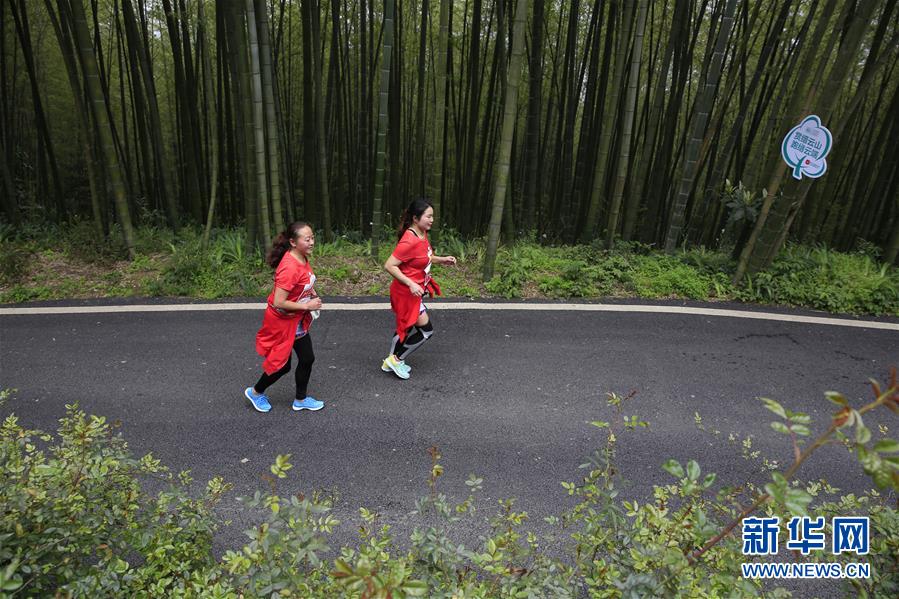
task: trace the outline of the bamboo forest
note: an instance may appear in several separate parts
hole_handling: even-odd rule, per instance
[[[0,597],[455,599],[899,598],[899,150],[899,0],[0,0]]]
[[[885,264],[895,263],[899,249],[899,170],[892,144],[899,136],[899,25],[895,0],[229,0],[5,0],[0,11],[0,88],[3,218],[7,223],[89,221],[98,239],[114,235],[133,257],[134,228],[159,222],[176,234],[183,227],[240,227],[249,247],[264,247],[283,224],[299,218],[313,222],[325,241],[352,230],[379,246],[410,199],[428,197],[438,218],[434,231],[487,239],[483,276],[492,277],[498,245],[522,237],[554,244],[638,242],[669,253],[679,248],[727,249],[736,261],[733,282],[767,267],[786,243],[795,242],[849,250],[861,240],[878,248]],[[823,178],[794,176],[781,154],[783,135],[814,114],[834,139]]]

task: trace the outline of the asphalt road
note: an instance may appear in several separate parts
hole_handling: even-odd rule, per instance
[[[605,401],[606,392],[637,393],[623,410],[651,423],[649,428],[624,436],[618,464],[630,483],[623,495],[645,501],[654,484],[672,480],[659,466],[667,459],[697,459],[705,472],[718,472],[720,483],[765,482],[759,463],[743,459],[740,448],[726,441],[729,433],[753,436],[753,448],[784,464],[791,454],[788,442],[768,426],[774,418],[756,398],[774,397],[792,410],[811,414],[814,432],[827,427],[832,405],[823,398],[824,390],[842,390],[857,404],[871,397],[867,378],[885,379],[891,366],[899,365],[899,331],[689,315],[602,312],[480,311],[442,309],[432,305],[436,335],[410,359],[412,378],[406,382],[378,369],[391,336],[392,316],[388,310],[323,312],[311,331],[317,356],[309,391],[327,404],[321,412],[292,412],[293,380],[287,376],[270,390],[274,410],[266,415],[253,412],[242,391],[257,379],[261,363],[252,346],[262,310],[44,315],[0,315],[0,387],[19,390],[0,413],[16,412],[24,424],[52,431],[66,404],[77,402],[87,411],[123,421],[122,432],[137,455],[151,451],[174,470],[191,469],[199,487],[210,477],[221,474],[236,487],[221,509],[235,523],[219,537],[219,549],[241,542],[240,530],[255,520],[233,498],[266,487],[262,478],[277,454],[292,453],[295,467],[280,487],[281,493],[337,490],[336,516],[344,522],[331,544],[352,540],[359,522],[358,506],[376,510],[402,536],[413,523],[408,517],[416,498],[427,492],[428,447],[439,446],[445,471],[439,489],[458,499],[468,494],[464,482],[472,472],[485,480],[480,502],[484,514],[494,513],[497,498],[513,497],[535,524],[569,504],[560,482],[580,480],[579,464],[602,444],[605,434],[587,422],[616,417]],[[807,480],[822,477],[847,492],[871,487],[845,450],[829,446],[800,472]],[[899,421],[888,413],[879,417],[895,436]],[[698,431],[693,418],[698,411],[708,432]]]

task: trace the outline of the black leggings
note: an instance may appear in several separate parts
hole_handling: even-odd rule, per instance
[[[310,378],[312,366],[315,360],[310,336],[308,333],[294,341],[293,348],[298,358],[298,365],[295,372],[296,392],[296,398],[302,400],[307,396],[307,386]],[[255,392],[262,393],[291,369],[291,357],[289,356],[285,365],[278,371],[272,374],[263,373],[254,387]]]

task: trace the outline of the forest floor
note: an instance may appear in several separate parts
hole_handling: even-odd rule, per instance
[[[446,297],[490,299],[600,300],[610,298],[636,298],[658,300],[736,301],[806,308],[838,313],[899,316],[899,269],[882,263],[869,247],[850,253],[790,244],[770,267],[738,287],[730,282],[736,265],[729,251],[699,248],[667,254],[641,244],[622,244],[609,252],[594,245],[552,246],[523,241],[500,247],[493,279],[484,283],[482,276],[485,247],[484,239],[464,241],[448,235],[435,245],[436,254],[457,256],[456,267],[434,266],[434,274]],[[176,240],[164,237],[156,230],[139,234],[135,259],[127,260],[107,245],[95,245],[86,236],[70,233],[68,239],[57,240],[50,235],[0,239],[0,303],[19,303],[27,301],[121,297],[186,297],[202,299],[264,297],[271,289],[271,270],[261,262],[261,255],[247,251],[240,230],[219,231],[205,250],[196,232],[183,235]],[[381,266],[393,245],[381,244],[377,260],[371,259],[369,242],[339,238],[329,243],[319,242],[312,255],[319,293],[324,296],[387,296],[391,279]]]

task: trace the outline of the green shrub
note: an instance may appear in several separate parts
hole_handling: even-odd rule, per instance
[[[171,229],[161,225],[143,225],[134,229],[135,236],[135,250],[137,254],[152,254],[164,252],[171,244],[175,242],[175,237]],[[182,229],[182,233],[187,230],[193,229]]]
[[[139,459],[132,458],[124,441],[102,417],[90,416],[70,405],[60,425],[58,438],[21,427],[13,414],[7,417],[0,428],[0,464],[2,468],[0,491],[0,565],[4,570],[4,591],[18,590],[30,596],[69,595],[83,597],[110,596],[164,596],[190,586],[192,574],[210,569],[215,563],[211,553],[212,536],[218,523],[211,510],[228,487],[219,478],[209,482],[206,495],[196,500],[188,495],[189,474],[172,475],[151,454]],[[152,497],[141,490],[140,478],[149,476],[161,477],[169,488]]]
[[[345,281],[353,279],[355,274],[349,265],[342,265],[334,267],[322,269],[319,276],[325,279],[330,279],[339,282]]]
[[[576,261],[565,264],[559,276],[544,277],[540,280],[539,287],[542,292],[552,297],[588,297],[596,295],[597,291],[594,283],[598,277],[600,271],[593,267],[588,267],[585,262]]]
[[[125,256],[124,244],[119,242],[120,230],[117,225],[112,227],[110,233],[111,242],[98,236],[92,222],[84,220],[77,220],[70,224],[63,226],[63,231],[60,238],[46,246],[53,248],[60,247],[70,256],[89,264],[107,264]]]
[[[190,296],[211,299],[233,296],[252,296],[266,293],[271,283],[271,270],[263,264],[259,253],[246,251],[244,234],[239,231],[223,231],[212,237],[206,251],[202,251],[200,234],[196,231],[186,230],[175,244],[168,245],[170,256],[166,259],[158,277],[145,282],[144,292],[153,295]]]
[[[711,282],[709,276],[702,273],[695,268],[685,264],[674,257],[662,255],[658,256],[634,256],[634,270],[631,275],[630,283],[638,296],[650,298],[676,296],[685,297],[693,299],[703,299],[708,297]]]
[[[741,294],[742,300],[770,302],[803,306],[836,312],[882,314],[899,314],[899,271],[885,264],[879,264],[866,254],[846,254],[827,250],[823,248],[809,248],[801,246],[788,246],[767,270],[750,277],[745,289]]]
[[[433,238],[438,255],[454,254],[461,263],[454,269],[438,269],[437,279],[445,286],[445,295],[477,297],[485,293],[507,297],[596,298],[606,296],[673,297],[697,299],[737,299],[754,302],[784,304],[838,312],[899,315],[899,270],[879,262],[879,248],[861,239],[852,253],[789,245],[768,270],[749,277],[745,286],[736,288],[729,282],[736,265],[727,252],[696,248],[667,255],[643,243],[617,241],[612,251],[605,250],[600,239],[586,245],[563,246],[541,245],[526,237],[499,248],[494,279],[481,286],[480,275],[487,246],[483,237],[466,240],[453,229],[442,229]],[[61,298],[89,293],[101,296],[133,294],[211,298],[267,295],[272,277],[258,249],[248,249],[245,230],[236,227],[213,230],[208,247],[202,248],[202,230],[195,226],[183,227],[176,238],[157,215],[149,213],[135,232],[136,258],[125,267],[120,230],[114,226],[107,240],[98,239],[87,220],[62,226],[27,223],[14,229],[0,224],[0,301],[9,302]],[[354,231],[344,232],[329,243],[319,241],[313,262],[323,285],[336,281],[344,294],[386,294],[381,266],[393,250],[393,233],[386,229],[375,259],[370,259],[371,240]],[[74,266],[61,271],[59,281],[48,284],[27,279],[30,261],[52,261]]]
[[[680,252],[677,256],[682,262],[695,268],[699,271],[705,274],[729,274],[734,272],[736,266],[734,261],[728,253],[719,251],[711,251],[703,247]]]
[[[31,255],[27,248],[19,244],[10,242],[0,242],[0,284],[13,284],[21,280],[28,272],[29,261]]]
[[[14,285],[7,291],[0,293],[0,303],[16,303],[46,299],[50,299],[56,296],[55,290],[43,285],[37,286]]]
[[[345,234],[335,238],[332,242],[317,242],[314,252],[315,257],[337,256],[348,257],[357,257],[370,255],[371,251],[371,241],[362,239],[357,235],[349,235]]]
[[[466,262],[469,258],[468,245],[458,233],[451,229],[442,229],[437,236],[437,240],[435,244],[435,253],[439,255],[453,255],[461,262]]]
[[[651,500],[639,502],[622,498],[622,474],[615,461],[620,443],[648,424],[624,411],[631,397],[608,394],[607,402],[617,415],[611,422],[591,422],[606,438],[582,467],[586,472],[579,482],[562,482],[574,505],[545,520],[555,532],[543,538],[525,529],[529,514],[516,508],[514,500],[501,500],[475,546],[467,547],[455,539],[458,530],[479,526],[481,478],[469,477],[467,498],[454,504],[438,488],[443,471],[439,449],[431,447],[427,494],[418,501],[412,514],[418,524],[402,551],[377,514],[360,507],[359,543],[341,548],[335,560],[326,562],[327,535],[340,523],[331,514],[332,498],[318,494],[280,497],[276,483],[291,471],[290,456],[278,456],[271,468],[270,489],[241,500],[251,511],[264,513],[264,520],[246,532],[249,542],[215,560],[210,545],[218,524],[213,508],[230,488],[219,478],[213,479],[199,499],[189,496],[190,474],[173,475],[150,455],[135,459],[107,421],[69,406],[56,437],[21,427],[13,414],[4,419],[0,434],[0,591],[34,596],[241,597],[583,597],[673,597],[790,596],[786,590],[741,577],[740,563],[749,561],[732,531],[744,517],[759,512],[783,516],[869,516],[871,529],[871,579],[843,581],[848,595],[894,597],[899,589],[899,569],[894,552],[899,543],[899,519],[890,498],[878,492],[843,495],[822,481],[800,483],[795,472],[822,446],[835,442],[846,447],[880,490],[899,491],[899,443],[886,437],[875,441],[861,417],[882,406],[899,413],[899,388],[894,371],[887,390],[872,382],[874,400],[856,409],[839,393],[826,394],[838,408],[825,432],[810,441],[811,418],[765,398],[764,406],[778,417],[771,425],[793,446],[794,463],[781,472],[769,463],[770,481],[763,485],[719,486],[715,473],[703,473],[698,462],[668,460],[661,467],[674,479],[654,486]],[[152,496],[142,486],[147,477],[159,478],[168,488]],[[858,561],[858,555],[827,556],[838,562]],[[563,547],[561,555],[546,553],[549,546]]]
[[[489,281],[485,282],[485,287],[489,292],[497,294],[510,299],[520,297],[522,292],[522,286],[529,278],[531,274],[529,266],[526,260],[513,258],[506,262],[497,270],[497,274]]]

